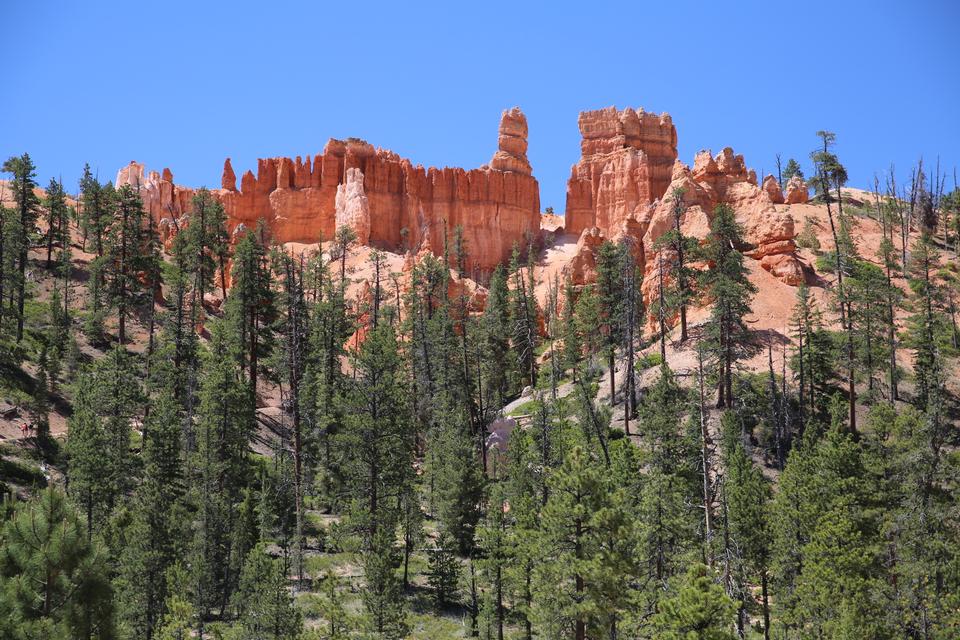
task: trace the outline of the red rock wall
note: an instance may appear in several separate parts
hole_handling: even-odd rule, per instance
[[[455,227],[461,224],[468,255],[468,270],[479,276],[490,272],[497,264],[508,259],[515,243],[522,245],[539,233],[539,188],[526,157],[527,122],[519,109],[505,111],[501,119],[498,149],[490,165],[471,170],[414,166],[410,161],[359,140],[330,140],[322,153],[312,158],[259,158],[256,176],[249,170],[241,176],[239,190],[229,157],[224,164],[221,189],[212,192],[224,205],[231,233],[241,224],[251,229],[263,218],[276,242],[316,242],[334,237],[337,221],[337,187],[345,182],[347,169],[359,169],[363,175],[363,189],[369,214],[369,243],[386,249],[400,250],[428,248],[439,254],[443,249],[445,231],[451,243]],[[162,177],[153,172],[144,180],[142,165],[133,163],[119,172],[117,182],[141,183],[146,207],[157,221],[177,219],[189,211],[193,190],[175,186],[167,169]]]
[[[597,227],[607,234],[627,223],[628,218],[638,219],[645,207],[663,195],[670,183],[673,165],[677,157],[677,137],[676,130],[668,114],[657,115],[627,108],[622,111],[610,108],[580,113],[578,122],[582,137],[580,162],[573,166],[568,184],[565,217],[565,230],[579,235],[586,228]]]

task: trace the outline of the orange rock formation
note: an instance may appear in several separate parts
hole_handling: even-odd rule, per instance
[[[670,182],[673,164],[677,157],[677,133],[669,114],[658,115],[628,108],[622,111],[610,107],[602,110],[582,112],[577,120],[582,136],[580,161],[573,166],[568,184],[565,220],[565,231],[579,235],[584,229],[595,226],[607,234],[623,224],[630,217],[638,217],[646,207],[664,194]]]
[[[793,176],[787,183],[786,192],[787,190],[786,203],[791,204],[803,204],[808,202],[809,198],[808,186],[800,176]]]
[[[468,254],[468,273],[481,276],[509,257],[513,244],[523,244],[535,238],[539,231],[539,187],[527,159],[527,123],[524,114],[517,108],[502,112],[497,150],[489,165],[468,171],[460,168],[424,168],[360,140],[329,140],[322,154],[311,157],[258,159],[257,174],[243,173],[238,190],[230,159],[225,160],[220,190],[212,191],[224,206],[231,232],[241,225],[252,229],[263,218],[275,241],[312,243],[333,238],[339,223],[353,228],[361,242],[392,250],[418,250],[425,247],[439,253],[444,245],[444,234],[451,238],[456,226],[461,225]],[[144,179],[142,165],[132,163],[118,174],[117,183],[139,184],[148,210],[157,221],[179,219],[188,209],[193,190],[175,186],[167,170],[162,177],[153,172]]]

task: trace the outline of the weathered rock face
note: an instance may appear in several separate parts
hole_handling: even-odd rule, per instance
[[[576,253],[571,261],[564,267],[564,275],[569,278],[574,287],[590,283],[596,280],[596,263],[598,249],[605,239],[601,231],[596,227],[591,227],[583,230],[578,240]]]
[[[532,168],[526,156],[528,130],[526,116],[515,106],[514,108],[503,112],[499,129],[498,150],[494,155],[490,163],[490,168],[499,171],[511,171],[527,175],[532,175]]]
[[[760,261],[761,267],[791,286],[804,282],[804,268],[796,254],[794,221],[789,212],[775,207],[774,196],[781,193],[776,181],[765,180],[764,187],[758,186],[755,173],[747,168],[741,155],[737,155],[728,147],[715,156],[709,150],[697,153],[692,169],[677,160],[672,165],[669,182],[660,198],[646,205],[636,207],[633,214],[621,219],[601,218],[607,226],[594,225],[582,231],[575,256],[567,266],[566,274],[575,285],[592,282],[595,278],[597,248],[606,239],[626,238],[634,241],[634,256],[644,273],[642,292],[648,303],[658,295],[661,263],[664,269],[663,280],[668,283],[672,277],[669,271],[672,257],[668,249],[655,250],[656,241],[676,225],[675,210],[680,209],[680,230],[685,235],[703,241],[707,238],[716,207],[722,203],[731,207],[744,231],[744,255]],[[614,163],[608,163],[600,183],[611,175]],[[694,268],[708,268],[702,263]]]
[[[362,172],[357,168],[351,168],[347,170],[346,181],[338,186],[335,203],[336,207],[336,213],[335,218],[337,227],[345,226],[351,228],[356,235],[357,241],[364,245],[369,243],[371,228],[369,202],[364,190]]]
[[[190,211],[195,190],[174,184],[172,172],[166,168],[160,173],[152,171],[145,175],[145,166],[132,160],[128,165],[119,170],[115,182],[117,188],[128,185],[138,190],[143,201],[145,211],[149,213],[158,226],[161,238],[164,242],[168,240],[177,221]]]
[[[762,188],[768,195],[774,204],[784,204],[784,196],[780,185],[773,175],[768,175],[763,179]]]
[[[809,194],[808,187],[804,180],[799,176],[795,175],[788,181],[786,191],[786,204],[803,204],[808,202],[809,198]]]
[[[244,172],[238,189],[230,160],[225,161],[220,190],[212,192],[224,204],[230,233],[241,225],[252,230],[262,218],[276,242],[316,242],[333,238],[341,215],[368,244],[394,250],[418,250],[425,247],[439,253],[444,245],[444,234],[451,238],[456,226],[461,225],[468,254],[467,264],[470,275],[482,276],[509,257],[514,244],[524,244],[539,233],[539,187],[526,156],[527,124],[523,113],[517,107],[502,113],[497,150],[490,165],[471,170],[416,166],[394,153],[355,139],[329,141],[322,154],[311,157],[258,159],[257,173]],[[141,190],[149,211],[159,222],[171,207],[176,218],[188,211],[193,190],[181,188],[151,173]],[[338,209],[338,194],[342,191],[342,207]]]
[[[624,224],[628,217],[637,219],[646,206],[663,196],[670,182],[673,165],[677,157],[677,132],[668,114],[656,115],[628,108],[622,111],[610,107],[605,109],[580,113],[578,123],[582,136],[580,161],[573,166],[567,188],[565,230],[579,235],[584,229],[595,226],[605,233]]]

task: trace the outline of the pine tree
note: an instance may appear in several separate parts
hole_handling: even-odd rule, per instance
[[[888,282],[881,268],[861,260],[856,260],[848,283],[851,300],[848,306],[854,335],[855,356],[859,369],[866,377],[868,389],[867,401],[871,400],[877,383],[876,374],[887,358],[887,331],[888,311],[886,305],[890,295],[887,291]]]
[[[496,640],[502,640],[504,636],[505,615],[506,611],[504,604],[506,575],[509,569],[509,563],[514,552],[507,531],[507,506],[505,493],[501,483],[494,483],[491,488],[486,518],[478,533],[478,546],[482,551],[483,556],[479,563],[479,567],[492,594],[492,616],[497,628]]]
[[[836,298],[839,310],[841,327],[845,331],[848,387],[848,421],[850,430],[856,434],[856,424],[855,353],[849,294],[845,287],[844,279],[849,273],[856,254],[850,234],[849,222],[845,217],[843,211],[841,188],[847,179],[847,172],[831,149],[836,140],[836,135],[828,131],[818,131],[817,135],[822,139],[822,149],[811,154],[817,173],[814,184],[826,206],[834,243],[835,272],[837,277]],[[831,205],[834,201],[837,205],[839,222],[835,219]],[[836,190],[836,199],[831,192],[832,188]]]
[[[119,499],[129,489],[131,464],[130,449],[131,422],[139,410],[140,386],[126,353],[118,346],[91,371],[81,374],[74,388],[74,412],[70,419],[67,444],[68,468],[67,474],[69,491],[85,512],[89,534],[107,520]]]
[[[412,464],[412,436],[406,404],[400,357],[395,333],[389,324],[383,323],[369,332],[354,360],[356,379],[346,390],[344,432],[338,436],[341,451],[345,454],[346,489],[351,497],[354,524],[363,535],[366,548],[382,526],[395,526],[398,500]]]
[[[237,576],[230,571],[229,552],[236,519],[234,507],[240,500],[241,490],[249,481],[248,442],[254,426],[247,404],[249,398],[238,374],[236,336],[230,333],[227,323],[213,324],[210,351],[205,358],[199,396],[200,402],[197,414],[197,446],[189,461],[189,478],[192,485],[191,502],[196,510],[195,534],[191,546],[191,566],[197,610],[203,620],[215,606],[225,611],[237,581]]]
[[[197,615],[192,603],[189,587],[190,580],[188,570],[179,562],[169,568],[166,577],[166,582],[169,594],[164,605],[164,614],[157,635],[158,640],[188,640],[194,637],[193,630],[197,620]]]
[[[681,430],[682,413],[686,404],[685,394],[667,365],[663,363],[659,379],[644,398],[640,408],[643,438],[649,451],[646,460],[651,468],[640,488],[641,556],[647,560],[646,572],[650,579],[659,583],[676,574],[694,549],[703,556],[703,547],[696,532],[704,518],[699,512],[703,502],[701,477],[696,466],[700,456],[696,442]]]
[[[747,591],[749,585],[759,583],[761,587],[761,601],[764,636],[765,640],[770,638],[769,572],[770,560],[770,531],[769,516],[772,493],[769,483],[748,455],[740,438],[740,429],[732,412],[725,412],[721,421],[723,432],[723,466],[726,471],[723,484],[725,503],[726,524],[731,545],[739,557],[735,558],[736,565],[742,567],[742,571],[737,571],[740,582],[736,591],[744,596],[740,608],[742,613],[752,600]],[[738,615],[739,629],[743,630],[742,615]]]
[[[154,638],[165,612],[165,604],[169,595],[167,573],[178,557],[184,533],[181,522],[184,515],[180,501],[185,492],[181,443],[182,415],[171,390],[165,389],[153,401],[149,415],[144,424],[143,450],[144,478],[134,493],[132,520],[120,564],[120,615],[131,636],[149,639]]]
[[[482,372],[482,383],[485,395],[485,405],[503,407],[509,394],[511,381],[516,377],[516,358],[511,352],[511,334],[509,298],[510,297],[505,270],[499,264],[491,277],[488,296],[481,323],[482,331],[481,356],[479,366]]]
[[[108,515],[104,511],[106,488],[100,463],[100,457],[107,447],[107,436],[96,409],[97,405],[95,397],[96,383],[92,374],[84,372],[80,375],[74,386],[73,395],[73,413],[68,422],[68,437],[66,447],[68,464],[67,469],[67,487],[72,498],[79,504],[85,515],[87,535],[91,538],[95,524],[104,521]]]
[[[622,491],[611,486],[608,475],[593,457],[577,446],[570,453],[561,468],[550,479],[550,495],[542,510],[538,538],[541,555],[534,569],[535,614],[545,637],[557,637],[569,633],[578,640],[616,630],[616,621],[626,610],[629,584],[639,572],[634,553],[636,526],[624,504],[625,497]]]
[[[627,258],[623,245],[618,245],[606,240],[599,248],[597,259],[597,277],[596,286],[599,298],[600,314],[600,324],[596,328],[602,335],[604,353],[607,359],[610,378],[610,391],[611,405],[615,404],[616,394],[616,368],[615,364],[616,348],[621,344],[624,327],[625,306],[624,301],[623,265]]]
[[[88,239],[92,234],[94,241],[94,247],[98,256],[102,256],[104,251],[104,232],[108,224],[109,195],[97,178],[91,171],[89,165],[85,164],[80,182],[81,200],[82,208],[79,222],[83,233],[83,242],[82,249],[86,252]]]
[[[930,233],[924,230],[916,242],[912,253],[910,285],[916,310],[910,320],[910,336],[914,352],[914,373],[916,381],[916,405],[929,413],[942,411],[939,405],[943,379],[941,350],[942,318],[940,312],[942,291],[935,279],[935,271],[939,258]]]
[[[781,185],[786,185],[792,177],[797,176],[801,178],[805,178],[803,172],[798,162],[793,158],[789,158],[784,168],[782,174],[782,178]]]
[[[47,269],[51,269],[53,265],[52,258],[53,247],[55,243],[60,244],[61,248],[65,248],[69,239],[68,234],[68,208],[66,202],[66,196],[61,182],[51,178],[47,188],[45,202],[47,230],[46,235],[46,247],[47,251],[46,264]]]
[[[436,547],[431,551],[428,563],[428,583],[433,590],[434,601],[439,610],[446,606],[456,601],[459,581],[459,562],[454,551],[455,543],[452,537],[442,530],[436,541]]]
[[[360,595],[367,615],[367,628],[377,637],[386,640],[398,640],[406,636],[407,628],[400,580],[397,575],[397,568],[399,560],[393,539],[394,529],[386,524],[382,523],[370,541],[368,550],[363,556],[364,573],[366,584]]]
[[[142,202],[138,194],[128,185],[124,185],[116,192],[116,208],[114,214],[115,219],[109,230],[106,246],[106,275],[109,299],[112,307],[117,308],[118,320],[118,344],[124,344],[126,340],[126,318],[134,308],[143,303],[144,294],[152,303],[152,292],[145,287],[140,275],[145,269],[145,231],[143,223],[144,212]]]
[[[657,612],[652,621],[656,637],[665,640],[734,640],[738,637],[732,630],[736,607],[720,586],[709,574],[708,568],[702,565],[693,565],[678,586],[674,594],[661,600]]]
[[[94,365],[93,371],[95,390],[94,401],[103,422],[103,428],[106,439],[105,449],[99,452],[98,466],[104,488],[108,511],[112,511],[121,497],[126,495],[131,487],[130,475],[132,462],[130,447],[132,423],[142,412],[143,395],[139,374],[134,368],[133,359],[121,346],[116,345],[107,356]]]
[[[300,612],[294,605],[293,598],[288,589],[286,573],[282,561],[269,557],[262,546],[257,546],[248,555],[241,574],[237,591],[234,597],[235,607],[239,613],[238,620],[239,633],[238,640],[294,640],[300,636],[303,626]]]
[[[536,299],[534,293],[534,276],[532,262],[521,268],[519,248],[515,246],[510,264],[510,271],[513,285],[510,291],[510,315],[512,326],[512,334],[511,345],[516,357],[518,380],[517,390],[526,385],[532,388],[536,386],[537,371],[536,360],[536,350],[538,343],[538,338],[536,321],[537,315]]]
[[[706,247],[706,257],[714,266],[704,275],[707,296],[714,301],[711,310],[711,320],[708,326],[708,341],[710,353],[718,372],[719,388],[718,407],[733,406],[733,372],[737,362],[751,354],[754,350],[745,317],[750,311],[750,300],[757,288],[749,281],[743,255],[735,248],[743,245],[742,230],[735,220],[734,212],[729,206],[721,204],[715,210]]]
[[[842,399],[836,398],[831,407],[832,423],[824,437],[818,441],[816,431],[808,429],[800,446],[792,451],[780,480],[780,487],[773,504],[774,559],[773,570],[780,621],[789,629],[804,629],[813,636],[838,637],[879,637],[875,622],[881,618],[876,595],[885,597],[880,579],[880,548],[876,504],[879,497],[873,489],[870,470],[866,465],[862,447],[845,428],[845,410]]]
[[[215,275],[219,265],[221,271],[221,287],[225,287],[225,276],[223,272],[228,254],[227,248],[229,239],[225,229],[226,219],[222,205],[207,189],[202,188],[193,197],[190,216],[186,229],[182,231],[183,238],[184,271],[190,275],[190,319],[195,323],[202,322],[204,295],[214,288]]]
[[[334,571],[329,570],[323,575],[320,587],[321,595],[321,602],[320,607],[321,615],[325,621],[325,640],[347,640],[351,629],[351,617],[346,608],[342,591],[343,586],[342,581]]]
[[[277,327],[278,331],[284,338],[278,344],[280,351],[277,355],[283,360],[279,368],[281,385],[285,382],[293,439],[293,477],[296,521],[295,546],[295,558],[298,581],[303,579],[303,546],[304,542],[303,527],[304,517],[303,513],[304,425],[302,414],[306,404],[303,400],[304,377],[307,359],[308,319],[304,290],[302,257],[299,263],[291,256],[277,251],[273,257],[275,272],[283,283],[282,301],[281,306],[283,311]]]
[[[683,235],[681,225],[686,209],[683,188],[677,188],[670,194],[673,204],[672,208],[673,228],[667,231],[656,240],[655,247],[661,252],[666,252],[667,256],[665,263],[670,280],[667,284],[664,294],[666,306],[669,313],[679,313],[681,333],[680,340],[685,342],[688,336],[687,323],[687,308],[696,300],[696,287],[697,271],[691,268],[689,264],[698,251],[697,239]]]
[[[562,320],[563,362],[565,368],[571,369],[575,378],[577,369],[582,358],[582,344],[579,337],[577,319],[578,321],[577,307],[578,299],[572,282],[568,276],[564,284],[564,300]]]
[[[58,489],[49,487],[33,500],[19,504],[4,526],[0,560],[0,635],[11,638],[85,638],[106,640],[114,638],[113,605],[105,551],[98,541],[89,539],[81,519]]]
[[[26,268],[29,248],[36,230],[36,222],[40,205],[39,199],[33,191],[37,188],[36,177],[36,169],[28,153],[18,156],[14,156],[5,161],[2,167],[2,171],[12,174],[12,189],[15,206],[14,211],[16,222],[12,227],[13,232],[7,240],[11,249],[16,248],[18,270],[15,275],[15,284],[17,300],[16,311],[17,324],[16,339],[18,343],[22,340],[24,327],[24,306],[26,294]]]

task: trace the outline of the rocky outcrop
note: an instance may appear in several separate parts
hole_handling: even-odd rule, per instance
[[[767,194],[774,204],[784,204],[784,196],[780,185],[773,175],[768,175],[763,179],[762,188]]]
[[[564,274],[575,287],[590,283],[596,280],[596,266],[597,254],[600,246],[605,240],[604,235],[598,227],[591,227],[583,230],[578,240],[576,252],[571,260],[564,268]]]
[[[787,183],[785,200],[787,204],[804,204],[808,202],[809,198],[809,192],[808,187],[804,180],[799,176],[793,175]]]
[[[312,157],[258,159],[256,174],[249,170],[241,176],[238,190],[231,160],[225,160],[220,189],[212,192],[223,203],[231,233],[241,225],[252,230],[262,218],[275,242],[315,243],[333,238],[339,221],[347,220],[370,245],[397,251],[429,249],[439,253],[458,225],[462,227],[467,253],[467,272],[480,278],[509,257],[514,244],[524,245],[539,233],[539,187],[527,159],[527,121],[522,112],[517,108],[502,112],[497,149],[490,164],[471,170],[414,166],[410,161],[358,139],[330,140],[321,154]],[[153,173],[141,181],[145,204],[156,220],[187,213],[193,192]],[[129,181],[143,174],[142,164],[135,169],[125,168],[120,173],[130,173]]]
[[[514,108],[503,112],[499,129],[498,148],[491,161],[490,168],[497,171],[510,171],[528,175],[532,175],[532,168],[526,156],[528,130],[526,116],[515,106]]]
[[[782,253],[764,256],[760,261],[760,266],[787,284],[793,286],[797,286],[801,284],[805,281],[805,276],[803,264],[797,258],[795,254]]]
[[[369,201],[365,194],[363,182],[364,178],[362,172],[357,168],[351,168],[347,170],[345,183],[338,185],[335,203],[336,212],[335,217],[337,228],[345,226],[353,230],[359,243],[365,245],[369,243],[371,228]]]
[[[225,158],[221,182],[221,188],[226,191],[235,192],[236,190],[236,176],[232,167],[230,158]]]
[[[155,171],[146,172],[143,164],[133,161],[119,170],[115,182],[117,188],[128,185],[139,191],[145,209],[157,224],[162,240],[166,242],[181,219],[190,211],[195,190],[174,184],[172,172],[166,167],[161,174]]]
[[[622,111],[610,108],[580,113],[578,123],[582,136],[580,161],[573,166],[567,188],[565,228],[568,233],[580,234],[584,229],[595,226],[605,233],[623,225],[628,218],[637,219],[646,207],[664,194],[671,180],[672,168],[677,156],[677,137],[676,130],[668,113],[658,115],[628,108]]]

